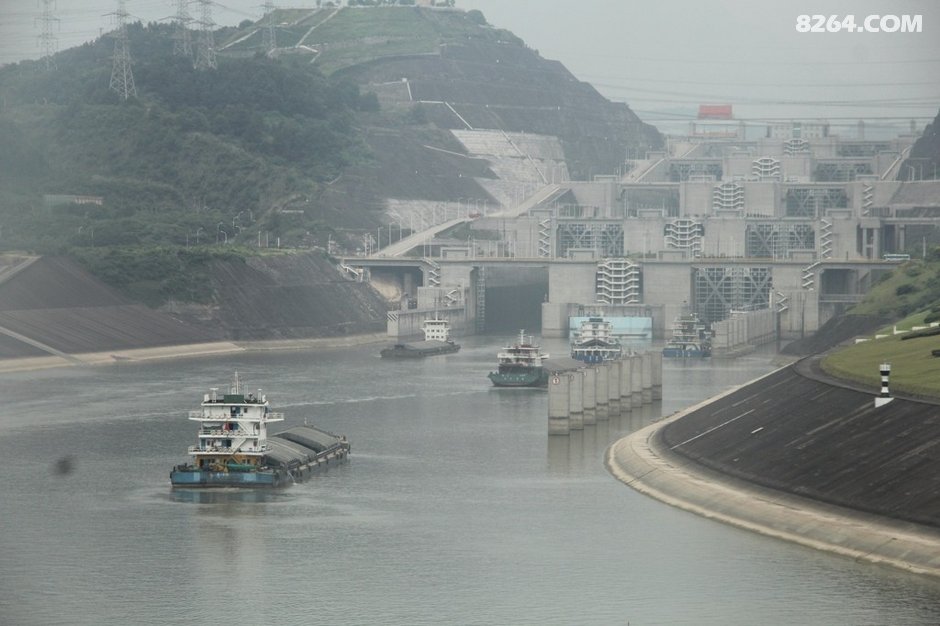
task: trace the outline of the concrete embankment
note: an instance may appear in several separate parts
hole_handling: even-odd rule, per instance
[[[72,366],[90,366],[172,359],[219,356],[229,354],[264,351],[314,350],[326,350],[359,345],[376,344],[389,341],[385,333],[375,333],[349,336],[306,339],[245,342],[216,342],[165,346],[108,352],[101,352],[74,354],[59,356],[40,356],[4,359],[0,359],[0,374],[19,371],[30,371]]]
[[[216,298],[211,305],[169,306],[157,311],[127,299],[66,258],[0,256],[0,372],[31,370],[68,366],[212,355],[261,350],[315,349],[376,342],[385,339],[385,304],[366,284],[344,280],[326,259],[311,253],[214,263],[207,291]]]
[[[812,378],[790,365],[741,388],[734,389],[621,439],[607,451],[607,467],[614,476],[631,487],[667,503],[719,521],[862,561],[884,564],[918,574],[940,577],[940,491],[936,488],[940,467],[940,441],[936,436],[938,406],[900,399],[876,410],[872,394]]]

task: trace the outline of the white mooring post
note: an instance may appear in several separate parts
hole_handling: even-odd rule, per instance
[[[891,402],[893,399],[890,394],[889,387],[889,378],[891,367],[890,363],[883,363],[880,365],[881,383],[881,388],[880,395],[875,400],[875,407],[877,408],[885,405]]]

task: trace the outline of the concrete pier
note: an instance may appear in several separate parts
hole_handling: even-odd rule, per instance
[[[596,415],[598,420],[604,420],[609,419],[609,366],[605,363],[600,363],[593,366],[596,373]]]
[[[570,430],[569,407],[569,377],[567,373],[560,374],[556,373],[550,378],[548,386],[548,434],[568,434]]]
[[[642,403],[647,404],[652,402],[652,354],[648,352],[642,355]]]
[[[549,405],[548,410],[549,434],[565,435],[584,430],[584,426],[597,426],[606,429],[611,428],[609,421],[631,413],[634,408],[662,397],[662,354],[647,353],[642,355],[629,355],[618,361],[610,361],[571,370],[552,372],[549,381]]]
[[[632,411],[631,387],[632,381],[632,361],[628,356],[620,361],[620,401],[621,415]]]
[[[643,402],[642,390],[643,386],[643,361],[641,355],[631,355],[630,359],[632,363],[631,394],[631,407],[637,407],[642,406]]]
[[[659,351],[650,353],[651,359],[652,393],[652,401],[662,400],[663,364],[663,354]]]
[[[596,371],[592,368],[583,368],[582,385],[583,413],[583,425],[591,425],[596,424]]]
[[[567,373],[569,393],[569,430],[583,430],[584,424],[584,410],[583,397],[584,375],[581,370]]]
[[[621,361],[611,361],[606,364],[608,369],[608,415],[611,417],[619,416],[621,412],[620,405],[620,377]]]

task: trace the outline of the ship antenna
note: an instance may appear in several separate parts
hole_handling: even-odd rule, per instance
[[[232,394],[238,394],[239,392],[239,382],[238,373],[236,369],[234,375]]]

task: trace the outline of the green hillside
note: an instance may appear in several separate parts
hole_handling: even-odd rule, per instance
[[[282,244],[298,245],[308,231],[324,229],[311,218],[282,223],[275,210],[315,196],[323,183],[336,177],[347,165],[370,158],[353,125],[357,111],[374,106],[352,83],[331,80],[307,64],[276,61],[259,56],[236,60],[221,58],[217,70],[200,72],[188,60],[172,56],[169,27],[135,25],[129,28],[138,96],[123,103],[109,87],[111,42],[105,39],[59,54],[56,70],[44,71],[36,61],[0,68],[0,141],[4,146],[0,163],[0,219],[3,226],[0,248],[52,252],[83,245],[185,244],[199,235],[203,242],[224,239],[252,241],[260,230],[282,238]],[[100,204],[69,202],[68,196],[101,197]]]
[[[907,262],[886,276],[868,293],[863,301],[851,310],[849,314],[885,316],[899,321],[870,336],[867,341],[843,348],[825,357],[822,362],[823,369],[832,375],[874,387],[880,382],[879,365],[884,362],[892,363],[891,384],[893,389],[900,392],[938,398],[940,394],[940,358],[934,357],[932,352],[940,349],[940,331],[930,328],[929,324],[940,321],[940,249],[935,249],[926,263],[918,260]],[[895,334],[895,330],[908,331],[916,327],[924,330]],[[875,340],[875,334],[884,336]]]

